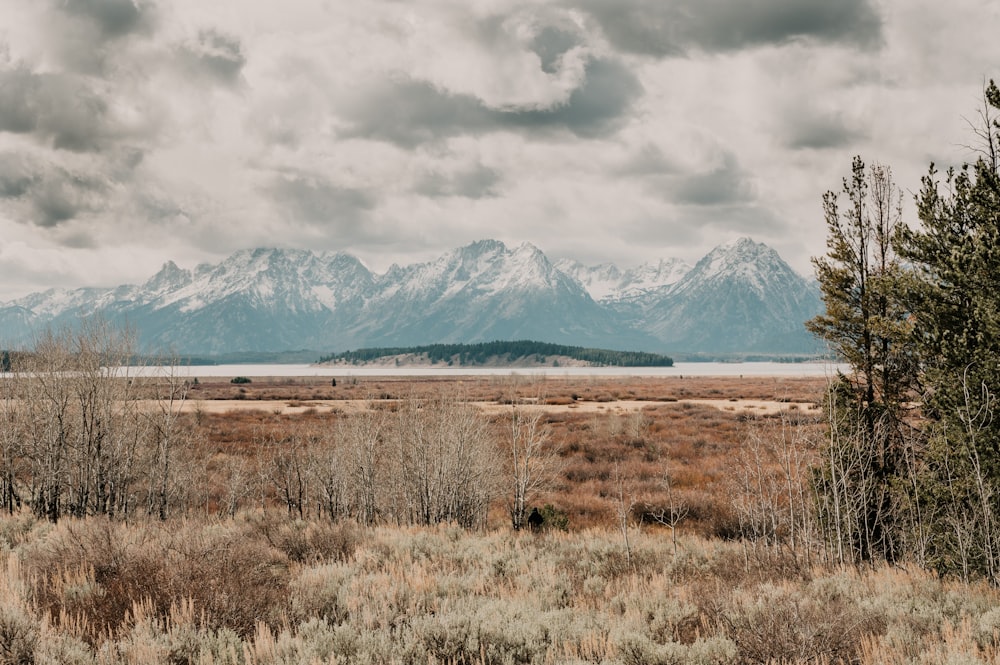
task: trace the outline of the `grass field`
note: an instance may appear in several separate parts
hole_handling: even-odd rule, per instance
[[[336,386],[313,379],[191,385],[182,416],[186,442],[174,461],[180,473],[168,519],[63,518],[56,525],[23,511],[0,517],[0,663],[1000,663],[1000,593],[987,585],[944,581],[917,569],[881,566],[845,569],[833,566],[808,518],[808,468],[825,432],[815,405],[823,399],[825,383],[814,379],[543,379],[523,378],[438,381],[369,379]],[[502,433],[508,409],[539,412],[554,472],[550,483],[531,498],[550,519],[539,531],[513,531],[501,493],[479,529],[330,520],[317,487],[305,471],[294,511],[289,496],[291,449],[306,466],[336,442],[323,435],[368,414],[391,414],[444,393],[472,403],[490,432]]]
[[[726,504],[736,451],[749,432],[794,423],[810,433],[818,432],[821,415],[816,405],[822,401],[825,381],[817,378],[557,379],[538,377],[491,377],[479,379],[360,379],[334,387],[319,379],[283,379],[236,385],[223,381],[193,385],[184,407],[194,422],[194,438],[208,463],[205,470],[219,476],[238,459],[244,469],[260,467],[262,449],[254,441],[286,439],[304,428],[329,429],[336,420],[356,412],[358,408],[390,410],[397,408],[400,400],[425,398],[444,392],[476,404],[485,416],[498,423],[516,400],[522,408],[543,410],[550,448],[561,458],[562,473],[546,494],[537,498],[539,504],[550,503],[568,514],[570,529],[609,525],[615,474],[628,480],[628,491],[637,504],[655,506],[663,502],[662,479],[665,468],[672,474],[675,488],[691,507],[683,529],[704,535],[726,533],[730,527]],[[225,484],[216,482],[217,491],[199,500],[214,507],[224,500]],[[494,525],[501,526],[503,518],[499,510]]]

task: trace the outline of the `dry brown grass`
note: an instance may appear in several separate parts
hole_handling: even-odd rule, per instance
[[[743,665],[771,663],[997,663],[1000,652],[1000,594],[988,585],[945,582],[920,571],[885,567],[843,571],[810,564],[779,550],[764,558],[747,558],[747,544],[685,536],[676,554],[659,531],[635,529],[628,558],[618,532],[600,529],[575,533],[515,534],[507,530],[470,532],[445,525],[437,528],[345,527],[322,521],[289,522],[278,515],[253,512],[228,520],[206,519],[118,524],[99,519],[68,520],[54,527],[21,515],[0,519],[0,532],[21,534],[0,562],[0,661],[9,663],[286,665],[347,662],[412,663],[706,663]]]
[[[480,377],[360,377],[338,378],[335,388],[326,377],[307,377],[276,379],[255,378],[251,384],[235,385],[224,379],[203,379],[191,386],[190,398],[196,400],[244,399],[285,400],[356,400],[431,396],[444,391],[461,393],[470,401],[509,402],[513,395],[522,400],[559,399],[606,402],[618,400],[673,401],[684,399],[810,401],[822,394],[827,379],[814,377],[692,377],[684,378],[518,376]]]
[[[792,546],[787,539],[743,538],[747,496],[739,496],[740,464],[753,432],[773,441],[793,422],[797,434],[822,431],[816,415],[793,405],[813,402],[824,385],[816,380],[745,379],[427,381],[377,379],[344,386],[342,406],[364,397],[380,412],[399,409],[399,399],[422,399],[444,391],[495,406],[486,413],[498,429],[511,402],[543,408],[550,446],[563,463],[556,484],[536,501],[568,515],[570,532],[514,533],[498,500],[485,530],[381,526],[368,528],[319,516],[317,499],[307,501],[304,520],[290,518],[267,475],[272,458],[295,444],[306,458],[331,443],[323,436],[356,416],[347,408],[326,408],[315,381],[278,381],[242,386],[202,384],[192,395],[242,396],[257,408],[217,412],[196,408],[184,416],[195,442],[177,462],[189,472],[187,501],[167,520],[64,519],[55,526],[24,513],[0,517],[0,663],[154,664],[477,663],[892,663],[1000,663],[1000,594],[985,584],[956,584],[917,570],[883,567],[843,570],[828,564],[820,547]],[[664,470],[669,470],[674,495],[688,510],[676,547],[665,528],[651,522],[665,510]],[[780,414],[726,407],[743,398],[790,405]],[[631,508],[624,533],[615,526],[616,503],[626,498]],[[269,398],[297,404],[294,415],[267,408]],[[774,458],[764,459],[762,473],[776,472]],[[780,494],[763,507],[788,505]]]
[[[634,517],[647,520],[664,503],[662,477],[667,464],[677,489],[691,510],[681,529],[706,535],[730,533],[732,516],[724,500],[732,479],[733,457],[751,425],[792,416],[807,427],[818,427],[819,413],[796,407],[817,402],[824,385],[821,380],[762,378],[730,379],[558,379],[531,377],[501,381],[499,377],[414,380],[379,377],[326,388],[343,396],[333,407],[295,400],[294,395],[320,390],[317,381],[253,383],[246,394],[269,399],[280,394],[282,402],[246,400],[216,404],[240,404],[240,409],[212,409],[206,396],[228,397],[245,386],[201,383],[188,400],[195,438],[199,443],[209,480],[203,504],[213,510],[225,504],[227,469],[237,462],[250,478],[266,461],[267,452],[255,442],[288,440],[304,429],[331,430],[339,419],[348,418],[360,408],[396,409],[400,399],[421,399],[449,392],[476,404],[499,426],[512,401],[519,401],[522,409],[543,409],[552,447],[562,459],[563,471],[555,485],[537,503],[549,503],[568,514],[570,528],[579,529],[608,524],[613,507],[615,467],[626,482],[626,489],[636,503]],[[766,400],[785,409],[737,409],[739,399]],[[493,512],[495,526],[503,525],[504,513],[499,505]],[[254,491],[267,494],[267,487]],[[287,406],[296,403],[294,413]]]

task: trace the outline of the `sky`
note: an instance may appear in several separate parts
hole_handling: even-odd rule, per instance
[[[107,286],[143,282],[170,259],[184,267],[219,261],[238,249],[272,246],[349,252],[374,270],[433,258],[450,249],[483,238],[536,245],[550,257],[631,266],[672,256],[694,262],[717,244],[745,235],[771,245],[800,273],[811,274],[809,258],[826,251],[821,195],[840,186],[854,155],[890,166],[913,221],[912,197],[931,161],[944,166],[971,160],[972,130],[986,80],[1000,77],[1000,4],[992,0],[369,0],[0,0],[0,301],[51,287]]]

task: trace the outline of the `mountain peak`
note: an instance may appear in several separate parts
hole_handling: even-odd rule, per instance
[[[165,291],[177,289],[187,285],[193,280],[190,271],[184,270],[178,267],[172,260],[168,260],[155,275],[145,282],[142,288],[147,291],[159,294]]]
[[[780,263],[787,266],[774,249],[763,243],[758,243],[748,237],[741,237],[719,245],[712,250],[696,264],[694,270],[712,273],[728,269],[753,265]]]
[[[714,249],[692,269],[677,259],[663,259],[623,271],[612,264],[590,267],[565,259],[554,265],[540,248],[526,242],[510,248],[499,240],[485,239],[452,250],[429,262],[391,268],[377,277],[351,254],[260,247],[237,251],[221,262],[186,270],[169,261],[143,285],[32,294],[0,310],[0,338],[28,340],[29,327],[71,325],[81,317],[103,311],[112,321],[127,320],[140,332],[144,349],[172,348],[192,353],[309,348],[326,351],[362,346],[528,338],[554,342],[646,350],[708,352],[749,350],[782,352],[807,347],[810,339],[801,323],[815,314],[819,301],[773,250],[748,238],[737,238]]]
[[[767,247],[762,243],[756,243],[751,237],[745,236],[733,238],[717,246],[717,249],[723,249],[727,250],[752,248],[761,247]]]
[[[476,256],[490,254],[494,254],[507,251],[507,247],[503,242],[493,239],[483,239],[471,243],[463,247],[458,250],[465,255],[472,255]]]

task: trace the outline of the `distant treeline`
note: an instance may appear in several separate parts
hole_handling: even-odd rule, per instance
[[[579,347],[532,341],[521,340],[517,341],[496,341],[473,344],[437,344],[422,346],[402,347],[366,348],[329,355],[321,358],[319,362],[344,361],[354,364],[373,361],[387,357],[407,355],[424,355],[432,364],[439,362],[466,365],[481,365],[498,358],[511,362],[528,359],[543,363],[551,356],[567,357],[601,366],[642,367],[671,367],[674,361],[668,356],[646,352],[620,351]]]
[[[165,355],[156,356],[150,355],[138,356],[133,359],[133,364],[140,365],[212,366],[217,365],[250,364],[308,364],[313,362],[318,352],[314,350],[292,350],[277,352],[238,352],[210,355],[179,355],[175,356]]]
[[[101,361],[101,365],[116,364],[124,364],[134,366],[171,366],[186,367],[245,364],[308,364],[313,362],[318,352],[307,350],[277,352],[238,352],[225,354],[200,356],[192,355],[164,355],[130,354],[122,358]],[[0,371],[6,372],[11,370],[13,362],[34,356],[33,351],[14,351],[0,350]]]

